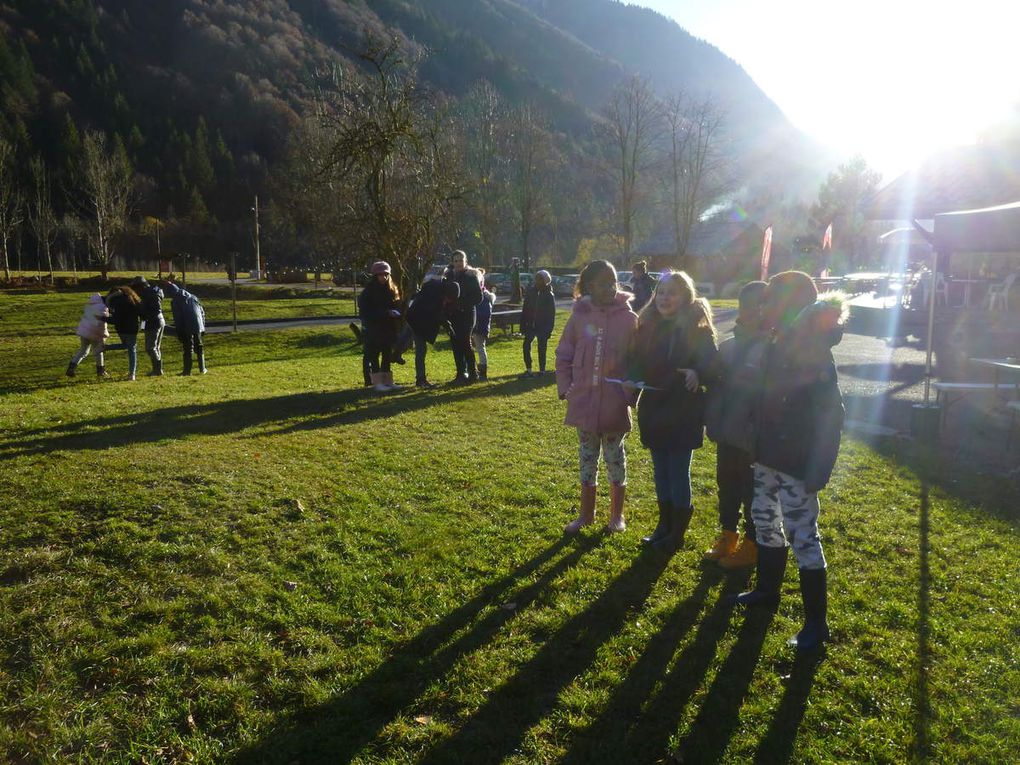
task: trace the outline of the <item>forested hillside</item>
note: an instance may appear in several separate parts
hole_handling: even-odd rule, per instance
[[[107,137],[106,153],[130,171],[133,190],[121,255],[146,246],[144,221],[164,223],[169,249],[188,249],[208,259],[229,250],[249,253],[251,197],[279,198],[267,225],[275,226],[279,260],[321,258],[281,207],[280,174],[291,172],[296,136],[336,88],[372,69],[362,56],[369,40],[392,40],[405,60],[421,60],[413,76],[422,91],[455,104],[468,103],[484,81],[503,110],[526,107],[538,116],[548,143],[546,195],[532,230],[536,251],[551,260],[572,261],[582,240],[616,235],[614,220],[619,206],[611,173],[600,173],[599,125],[616,88],[638,74],[662,100],[682,91],[691,99],[708,99],[726,119],[717,147],[727,158],[727,178],[716,190],[738,196],[751,215],[813,190],[826,169],[818,149],[795,131],[744,71],[716,49],[653,12],[605,0],[163,0],[0,0],[0,136],[11,148],[8,172],[22,190],[21,228],[0,223],[5,254],[38,253],[39,230],[31,224],[30,196],[44,170],[57,221],[65,221],[56,249],[67,252],[78,234],[94,258],[95,246],[87,241],[89,204],[81,190],[84,137],[90,130]],[[446,221],[443,242],[485,249],[486,260],[500,260],[519,247],[519,225],[483,235],[484,216],[512,215],[475,209],[479,193],[466,172],[456,226]],[[636,217],[636,238],[649,234],[665,215],[652,198],[662,197],[662,178],[647,176],[644,211]],[[560,199],[563,172],[569,175],[566,188],[585,187],[580,199]]]

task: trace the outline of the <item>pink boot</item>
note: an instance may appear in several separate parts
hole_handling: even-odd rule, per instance
[[[626,523],[623,514],[623,509],[626,492],[626,486],[621,484],[610,484],[610,517],[606,529],[610,533],[622,532],[626,530]]]
[[[579,516],[564,527],[564,534],[569,535],[575,535],[584,527],[590,525],[594,522],[596,499],[596,487],[582,484],[581,489],[581,498]]]

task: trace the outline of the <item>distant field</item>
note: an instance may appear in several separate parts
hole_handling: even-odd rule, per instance
[[[1012,762],[1020,745],[1018,572],[1020,491],[1015,483],[914,459],[895,442],[847,440],[832,483],[823,496],[822,529],[830,566],[832,643],[825,655],[796,660],[785,644],[802,619],[795,570],[791,564],[778,612],[746,615],[725,604],[748,580],[699,563],[716,530],[713,445],[696,453],[693,472],[696,512],[687,547],[670,560],[640,553],[636,539],[654,523],[651,463],[635,432],[629,441],[629,531],[609,538],[594,530],[572,542],[560,536],[576,501],[576,435],[567,427],[550,378],[522,380],[519,341],[493,338],[489,384],[380,396],[360,387],[360,350],[346,326],[208,336],[209,375],[181,378],[178,341],[166,339],[167,377],[126,382],[124,354],[110,353],[111,380],[97,383],[86,361],[76,379],[63,378],[83,295],[0,295],[0,762],[156,763],[689,763]],[[447,343],[428,355],[432,379],[444,381],[454,373]],[[401,383],[413,380],[411,364],[394,370]]]

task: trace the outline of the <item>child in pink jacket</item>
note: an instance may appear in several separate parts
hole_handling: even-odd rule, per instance
[[[109,335],[107,324],[107,319],[110,313],[103,298],[99,293],[91,295],[85,307],[76,332],[80,340],[79,350],[74,354],[66,371],[66,376],[74,376],[79,363],[95,348],[96,369],[98,377],[106,377],[104,362],[104,352],[105,342]]]
[[[567,525],[563,532],[572,535],[594,522],[599,455],[603,453],[610,482],[610,517],[607,530],[613,532],[625,530],[623,513],[626,485],[626,459],[624,441],[632,426],[630,409],[634,402],[633,394],[618,383],[606,382],[606,378],[615,379],[626,377],[626,358],[637,324],[637,317],[629,305],[630,294],[619,291],[614,267],[608,261],[598,260],[589,263],[581,272],[575,291],[575,303],[556,350],[556,371],[559,399],[567,401],[566,424],[577,428],[580,442],[580,470],[581,500],[579,516]]]

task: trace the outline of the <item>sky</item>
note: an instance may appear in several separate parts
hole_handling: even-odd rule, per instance
[[[856,0],[630,0],[631,4],[652,8],[674,19],[690,33],[709,42],[738,62],[797,127],[846,156],[860,153],[889,180],[940,148],[974,142],[983,128],[1006,116],[1020,101],[1020,45],[1016,42],[1020,5],[1010,0]]]

